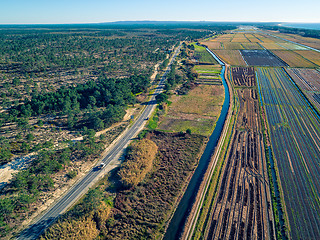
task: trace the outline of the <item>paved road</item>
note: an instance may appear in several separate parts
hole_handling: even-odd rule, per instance
[[[21,233],[18,239],[35,239],[49,226],[54,222],[56,218],[70,207],[82,196],[87,192],[93,181],[100,177],[101,172],[94,167],[82,180],[78,182],[61,198],[48,210],[33,224],[28,228]],[[181,44],[179,45],[170,61],[168,66],[153,94],[144,110],[138,119],[134,123],[109,151],[102,161],[104,163],[107,165],[113,160],[117,157],[119,157],[120,153],[127,147],[129,143],[142,129],[146,122],[146,118],[149,118],[156,106],[156,101],[155,99],[156,95],[162,92],[166,78],[167,73],[170,71],[170,67],[172,63],[176,57],[181,48]]]

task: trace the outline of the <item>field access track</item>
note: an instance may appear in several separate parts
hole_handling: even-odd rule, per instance
[[[289,234],[292,239],[320,239],[320,167],[319,163],[320,157],[320,118],[302,95],[284,70],[280,68],[256,68],[257,79],[261,94],[263,106],[267,117],[269,128],[269,132],[273,151],[279,171],[281,185],[289,223]]]

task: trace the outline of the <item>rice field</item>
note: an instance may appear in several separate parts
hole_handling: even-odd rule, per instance
[[[287,66],[287,64],[283,61],[277,57],[273,55],[270,51],[266,50],[240,50],[241,54],[248,65],[255,66],[270,66],[274,67],[281,66]]]
[[[245,66],[247,65],[243,59],[239,51],[237,50],[213,50],[213,52],[219,56],[223,61],[231,65],[238,66]]]
[[[273,51],[271,52],[280,58],[284,61],[291,67],[302,67],[311,68],[318,67],[314,63],[304,58],[300,55],[292,51],[282,50],[276,50],[278,51]]]
[[[288,42],[284,42],[286,43],[278,43],[279,45],[284,47],[285,48],[289,50],[308,50],[308,48],[295,44]]]
[[[310,51],[305,51],[299,50],[301,51],[294,51],[299,54],[303,57],[311,61],[317,65],[320,66],[320,54],[319,52],[308,50]]]
[[[244,49],[242,45],[240,44],[242,43],[230,42],[232,43],[225,42],[223,43],[224,49],[229,50],[235,50]]]
[[[318,110],[320,113],[320,100],[319,96],[320,92],[320,72],[314,69],[306,69],[289,68],[287,71],[295,82],[308,98],[314,105]]]
[[[288,231],[291,239],[320,239],[320,167],[319,163],[320,155],[320,118],[304,98],[283,69],[277,68],[257,68],[256,73],[263,106],[268,120],[270,138],[275,159],[278,168],[289,225]]]
[[[272,50],[286,50],[286,48],[274,42],[270,43],[260,43],[265,49]]]
[[[245,35],[250,42],[255,43],[260,43],[261,41],[257,38],[256,38],[254,34],[245,34]]]
[[[250,50],[254,49],[261,50],[264,48],[262,47],[261,46],[261,45],[255,42],[251,42],[247,43],[241,43],[241,44],[243,48],[241,49],[247,49],[249,50],[252,49]]]

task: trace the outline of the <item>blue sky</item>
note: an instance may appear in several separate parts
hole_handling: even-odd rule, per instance
[[[0,24],[23,23],[21,24],[36,23],[91,23],[136,20],[158,20],[162,21],[166,20],[173,21],[183,20],[192,21],[251,21],[296,22],[315,22],[320,23],[320,0],[259,0],[203,0],[199,1],[193,0],[164,0],[160,1],[144,0],[38,0],[0,0]]]

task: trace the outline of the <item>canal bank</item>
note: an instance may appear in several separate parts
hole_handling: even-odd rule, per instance
[[[225,125],[229,110],[230,106],[230,92],[231,90],[225,78],[226,74],[226,67],[224,63],[208,49],[207,50],[217,61],[222,66],[221,77],[222,81],[225,91],[225,98],[220,115],[215,128],[211,136],[210,137],[203,154],[200,159],[198,166],[195,171],[183,196],[172,217],[163,239],[168,240],[178,239],[181,235],[189,215],[195,202],[201,185],[204,180],[204,176],[207,171],[209,165],[214,154],[216,150],[220,139],[225,128]]]

